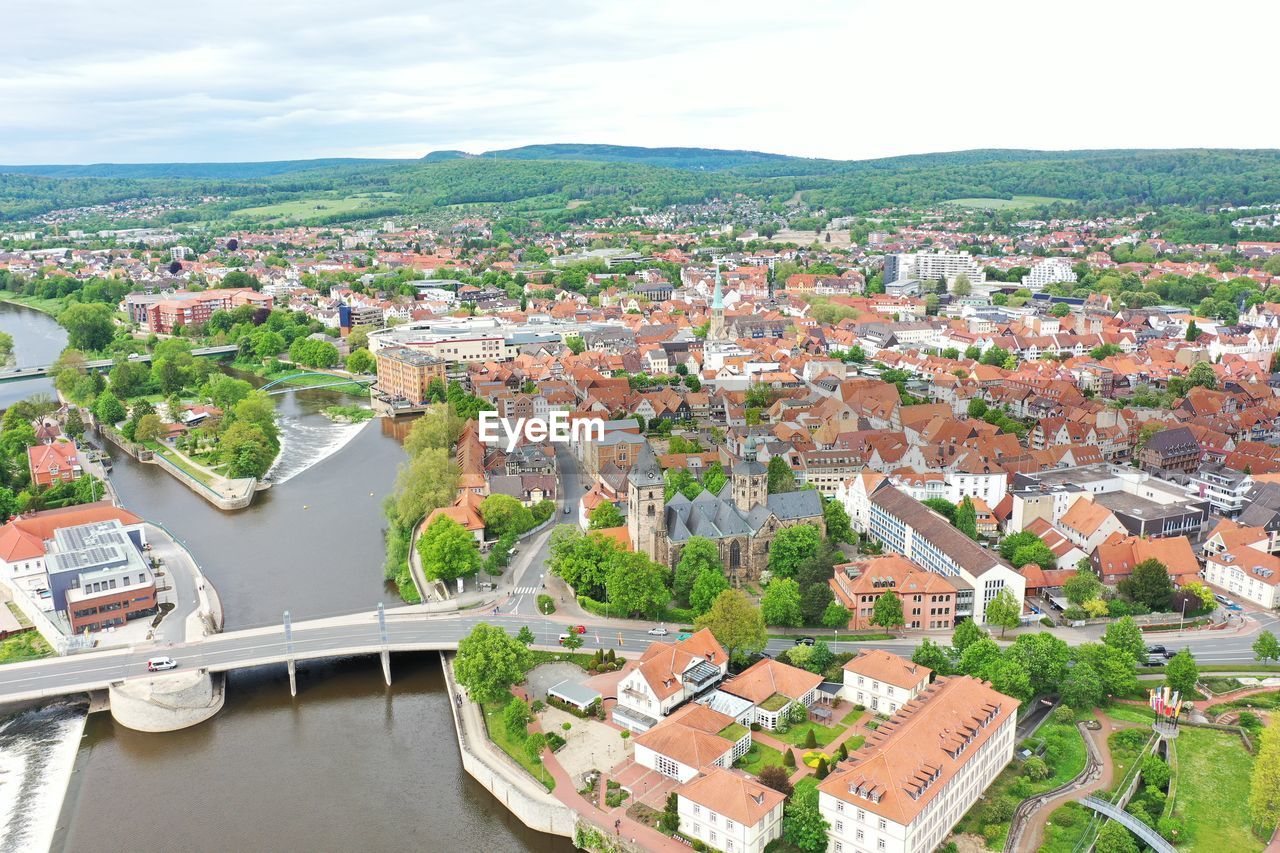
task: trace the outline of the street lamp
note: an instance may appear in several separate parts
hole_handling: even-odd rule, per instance
[[[1188,598],[1184,596],[1182,604],[1180,620],[1179,631],[1179,635],[1181,635],[1183,628],[1183,624],[1185,620],[1185,611],[1188,599]]]

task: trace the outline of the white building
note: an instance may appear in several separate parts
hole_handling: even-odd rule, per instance
[[[1223,521],[1205,546],[1204,580],[1209,583],[1270,610],[1280,605],[1280,558],[1266,551],[1270,538],[1265,530],[1258,528],[1237,527],[1232,530],[1221,529],[1230,521]],[[1226,540],[1226,550],[1210,552],[1211,543],[1221,545]]]
[[[738,723],[731,717],[699,704],[690,704],[680,709],[651,729],[634,737],[635,759],[637,763],[683,783],[689,781],[703,769],[713,767],[728,768],[751,748],[751,730]]]
[[[920,694],[928,685],[932,670],[914,663],[910,660],[883,650],[864,650],[843,666],[843,695],[847,700],[881,714],[893,714],[903,705]]]
[[[780,837],[785,797],[781,793],[759,783],[754,778],[727,770],[715,768],[677,790],[678,812],[681,832],[725,853],[761,853],[768,843]]]
[[[727,654],[708,629],[704,629],[677,643],[654,642],[642,655],[638,666],[625,676],[618,684],[617,701],[612,713],[613,722],[635,732],[647,732],[680,705],[717,685],[727,672],[728,660]]]
[[[1027,288],[1033,290],[1039,290],[1050,284],[1077,281],[1077,276],[1068,261],[1062,258],[1046,258],[1031,267],[1029,274],[1022,276],[1021,283]]]
[[[1014,754],[1017,701],[994,690],[986,683],[965,675],[940,679],[881,725],[868,741],[819,784],[819,808],[828,825],[829,849],[833,853],[881,853],[928,853],[939,844],[1008,763]]]
[[[968,252],[947,253],[915,252],[885,255],[883,279],[887,287],[890,283],[904,279],[935,281],[945,279],[948,287],[952,286],[959,275],[965,275],[972,284],[985,283],[985,271]]]

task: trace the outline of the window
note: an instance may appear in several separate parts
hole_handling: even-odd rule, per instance
[[[887,825],[885,819],[882,818],[878,820],[878,829],[885,830]]]
[[[884,839],[878,839],[877,844],[877,849],[882,850],[886,849],[886,845]]]

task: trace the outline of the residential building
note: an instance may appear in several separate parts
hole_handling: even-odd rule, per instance
[[[843,666],[843,695],[845,699],[881,714],[889,715],[917,696],[928,686],[932,670],[914,663],[910,660],[884,650],[875,649],[861,651]]]
[[[1200,463],[1201,449],[1190,428],[1182,426],[1162,430],[1153,434],[1139,452],[1138,457],[1141,467],[1147,470],[1166,471],[1174,471],[1189,473],[1195,470]]]
[[[648,731],[679,706],[714,687],[724,679],[728,665],[727,654],[708,629],[703,629],[676,643],[654,642],[646,650],[635,667],[619,681],[616,702],[612,715],[613,721],[618,725],[636,732]]]
[[[1189,488],[1193,494],[1207,501],[1215,514],[1227,518],[1235,518],[1244,510],[1246,496],[1254,486],[1253,476],[1218,463],[1205,462],[1190,477]]]
[[[927,853],[937,847],[1014,756],[1018,701],[967,675],[940,679],[901,708],[819,785],[819,808],[829,827],[829,850],[835,853],[879,851],[886,853]]]
[[[728,768],[751,748],[751,730],[739,724],[732,717],[700,704],[687,704],[652,728],[637,735],[634,739],[635,760],[640,765],[657,771],[682,783],[690,780],[704,768],[716,767]]]
[[[884,274],[883,279],[886,284],[904,279],[913,279],[921,281],[936,281],[944,278],[949,288],[959,275],[965,275],[973,285],[985,282],[985,271],[969,253],[942,253],[918,252],[907,254],[902,253],[886,255],[884,261]]]
[[[69,482],[79,478],[83,473],[75,443],[67,440],[59,440],[46,444],[38,444],[27,448],[30,475],[34,486],[47,487],[56,483]]]
[[[817,690],[822,681],[822,676],[769,658],[763,658],[721,686],[721,691],[746,699],[754,704],[753,722],[768,730],[773,730],[780,719],[784,719],[791,706],[798,704],[807,709],[817,700]]]
[[[1022,277],[1021,282],[1023,286],[1034,291],[1038,291],[1051,284],[1077,281],[1077,275],[1070,265],[1069,261],[1063,258],[1052,257],[1044,259],[1036,263],[1030,268],[1030,272]]]
[[[1149,559],[1155,559],[1164,565],[1175,584],[1184,584],[1196,578],[1200,571],[1200,566],[1189,539],[1184,536],[1155,538],[1151,539],[1118,533],[1112,534],[1093,551],[1090,560],[1093,570],[1105,584],[1114,586],[1131,575],[1135,566]]]
[[[785,796],[781,793],[761,784],[751,776],[715,767],[677,789],[677,809],[682,833],[724,853],[761,853],[768,844],[781,836]]]
[[[384,347],[376,352],[377,377],[376,390],[388,398],[404,400],[415,406],[424,404],[428,401],[430,385],[434,379],[443,383],[447,381],[444,361],[424,352],[406,347]]]
[[[243,305],[248,305],[269,310],[273,305],[273,297],[247,288],[230,288],[193,292],[177,291],[153,302],[136,301],[132,303],[135,314],[145,306],[145,329],[156,334],[173,334],[178,327],[202,326],[217,311],[228,311]]]
[[[1273,552],[1275,544],[1273,535],[1261,528],[1245,527],[1225,519],[1217,526],[1204,545],[1205,555],[1204,580],[1213,585],[1268,609],[1280,608],[1280,559]]]

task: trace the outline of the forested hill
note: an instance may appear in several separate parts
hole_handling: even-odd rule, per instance
[[[547,145],[470,155],[460,152],[437,152],[417,160],[341,159],[238,164],[175,164],[0,168],[0,221],[21,220],[50,211],[154,196],[220,196],[223,200],[168,214],[169,218],[236,222],[269,215],[255,212],[272,205],[272,221],[338,222],[422,212],[448,205],[504,205],[509,213],[534,217],[546,224],[587,220],[640,207],[654,208],[740,194],[756,197],[779,214],[795,198],[830,215],[865,212],[888,205],[927,204],[965,198],[1043,197],[1082,210],[1116,210],[1168,205],[1203,207],[1280,202],[1280,150],[1144,150],[1048,152],[1016,150],[963,151],[859,161],[820,160],[750,152],[689,148],[649,149],[620,146]]]

